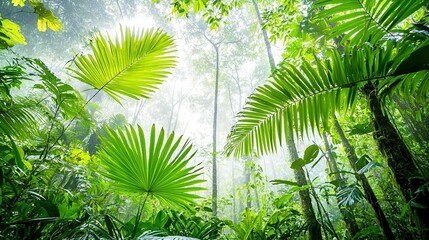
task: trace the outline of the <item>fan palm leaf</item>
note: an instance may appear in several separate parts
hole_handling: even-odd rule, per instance
[[[154,126],[152,127],[149,138],[146,137],[141,127],[134,128],[128,125],[123,132],[118,130],[116,131],[109,127],[104,128],[106,136],[102,138],[102,147],[99,154],[104,175],[111,180],[114,185],[118,190],[127,192],[144,193],[149,194],[163,202],[172,205],[184,206],[189,203],[198,196],[192,192],[204,189],[196,185],[205,181],[198,179],[201,174],[200,169],[195,166],[187,167],[187,165],[195,153],[189,140],[182,142],[182,136],[175,138],[174,132],[166,137],[163,128],[158,134]]]
[[[407,89],[412,84],[417,86],[428,86],[429,82],[427,70],[421,69],[403,74],[398,74],[394,72],[407,58],[397,57],[397,50],[393,44],[387,44],[382,47],[374,48],[369,45],[365,45],[360,48],[345,48],[343,55],[336,50],[331,50],[330,59],[323,61],[316,57],[313,65],[304,60],[300,66],[287,65],[278,68],[272,75],[272,80],[257,88],[247,101],[242,111],[238,114],[236,123],[230,132],[225,150],[227,155],[234,154],[238,156],[252,154],[255,150],[262,154],[273,152],[286,141],[288,132],[290,125],[299,134],[307,134],[311,131],[327,128],[336,111],[346,111],[352,109],[357,102],[358,91],[367,83],[377,84],[383,86],[387,92],[392,91],[392,85],[402,85],[400,89]],[[426,92],[421,92],[425,97],[429,91],[426,87]],[[416,79],[416,76],[427,76],[424,78]],[[418,84],[410,81],[419,79]]]
[[[317,0],[312,7],[322,9],[316,16],[322,18],[331,17],[329,21],[335,26],[331,30],[331,37],[337,37],[341,36],[342,41],[349,41],[353,44],[367,42],[375,43],[385,36],[394,37],[393,30],[404,20],[409,17],[419,9],[426,6],[429,2],[428,0],[405,1],[391,0]]]
[[[77,56],[74,61],[76,68],[70,68],[73,77],[87,84],[100,91],[102,90],[120,103],[119,98],[123,96],[129,97],[134,99],[147,98],[163,81],[169,72],[166,70],[175,66],[174,45],[173,38],[160,30],[152,30],[143,31],[127,28],[121,29],[120,35],[114,41],[109,37],[105,38],[100,34],[90,43],[93,54]]]

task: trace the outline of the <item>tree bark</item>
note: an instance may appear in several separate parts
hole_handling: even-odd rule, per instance
[[[327,159],[329,171],[331,175],[331,179],[337,182],[335,189],[336,194],[337,193],[346,186],[345,181],[342,177],[339,171],[336,160],[334,156],[326,135],[326,133],[323,133],[323,138],[325,145],[326,151],[328,156]],[[345,207],[339,206],[339,209],[346,227],[349,231],[351,236],[354,237],[359,231],[359,227],[357,224],[353,211],[352,207]]]
[[[365,198],[370,204],[375,214],[380,227],[381,227],[385,239],[395,239],[395,238],[385,215],[372,188],[364,174],[357,174],[358,170],[356,163],[357,164],[358,159],[353,147],[352,147],[350,143],[346,137],[336,117],[334,120],[334,124],[336,131],[340,137],[342,144],[346,151],[347,156],[350,164],[355,173],[358,180],[361,184],[364,191]]]
[[[306,189],[299,191],[299,195],[302,209],[304,218],[308,227],[308,240],[322,240],[321,226],[320,225],[316,218],[311,199],[309,189]],[[292,129],[289,129],[288,139],[287,148],[288,146],[288,151],[290,155],[290,159],[289,159],[291,163],[299,158],[294,141],[292,133]],[[299,186],[304,186],[308,184],[304,171],[301,167],[301,169],[294,169],[294,175],[295,179]]]
[[[245,167],[245,175],[246,193],[246,207],[250,209],[252,207],[251,198],[251,190],[249,184],[250,186],[251,176],[251,171],[248,167],[248,159],[246,159],[244,167]]]
[[[217,123],[218,101],[218,96],[219,74],[219,48],[216,44],[212,44],[215,50],[216,54],[216,65],[215,88],[214,105],[213,124],[213,133],[212,139],[213,143],[212,154],[212,164],[213,162],[212,171],[212,205],[213,215],[217,217],[217,199],[218,195],[217,184],[217,148],[216,144],[217,138]]]
[[[256,0],[252,0],[253,5],[255,9],[256,14],[258,19],[259,26],[261,27],[261,30],[263,37],[265,45],[266,45],[268,58],[270,66],[273,69],[275,66],[275,64],[271,48],[271,44],[270,44],[267,32],[263,29],[262,20],[262,19],[257,2]]]
[[[407,201],[413,201],[418,204],[425,206],[427,208],[417,208],[413,207],[416,212],[426,239],[429,238],[429,208],[427,205],[429,202],[429,195],[426,191],[426,194],[419,193],[419,188],[426,182],[422,175],[419,171],[414,162],[412,154],[384,111],[376,94],[376,88],[370,83],[368,83],[363,90],[367,98],[368,104],[372,114],[371,119],[374,129],[374,138],[376,141],[379,149],[386,159],[388,164],[392,171],[402,193],[406,200]]]

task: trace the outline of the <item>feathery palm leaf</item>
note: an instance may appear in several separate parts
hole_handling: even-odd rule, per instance
[[[403,1],[396,0],[318,0],[314,3],[313,8],[324,8],[317,16],[322,18],[331,17],[330,22],[334,24],[330,37],[337,37],[342,35],[342,41],[351,41],[352,44],[367,42],[376,42],[385,36],[394,37],[393,31],[396,26],[419,9],[426,6],[429,2],[429,0]]]
[[[205,181],[197,179],[201,175],[200,168],[186,166],[195,153],[188,139],[182,143],[182,136],[176,139],[174,133],[166,137],[162,128],[158,135],[153,125],[148,139],[139,125],[137,129],[127,126],[125,132],[119,131],[115,131],[111,128],[105,126],[104,131],[107,137],[102,137],[102,148],[99,154],[104,175],[113,181],[114,186],[119,190],[128,192],[147,193],[167,204],[184,206],[199,196],[192,193],[192,192],[204,189],[195,185]]]
[[[120,36],[113,40],[109,37],[105,38],[100,34],[91,42],[92,55],[77,56],[74,62],[77,69],[70,68],[75,78],[94,87],[94,89],[103,90],[113,98],[120,103],[119,97],[124,96],[136,99],[141,98],[149,98],[150,93],[157,89],[157,85],[161,84],[169,72],[166,70],[175,66],[175,56],[171,54],[174,52],[174,43],[172,37],[159,30],[153,30],[141,31],[121,28]]]
[[[303,134],[316,129],[320,132],[321,128],[327,128],[336,111],[352,109],[356,103],[356,97],[359,89],[369,82],[376,84],[385,84],[385,87],[395,83],[395,81],[403,81],[405,86],[409,85],[411,81],[405,82],[404,79],[413,78],[418,75],[427,74],[427,71],[410,72],[400,75],[395,74],[395,69],[405,60],[395,55],[397,49],[391,44],[387,44],[382,47],[374,48],[366,44],[360,48],[345,48],[345,52],[341,55],[338,51],[333,50],[330,55],[330,60],[325,61],[315,58],[313,66],[305,60],[299,68],[292,65],[281,67],[273,73],[273,79],[259,87],[255,91],[249,98],[242,111],[238,114],[238,118],[228,137],[228,142],[224,151],[229,155],[233,153],[238,156],[251,154],[255,150],[262,154],[273,152],[286,141],[289,127],[292,125],[297,134]],[[419,81],[421,85],[428,85],[428,77]]]

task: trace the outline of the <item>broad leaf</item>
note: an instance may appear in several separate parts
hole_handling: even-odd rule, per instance
[[[0,49],[4,49],[9,47],[13,47],[16,43],[26,45],[25,37],[21,34],[20,30],[21,30],[20,26],[14,22],[8,19],[1,19],[1,14],[0,16]]]
[[[290,167],[295,170],[296,170],[300,169],[306,165],[305,161],[301,158],[300,158],[296,159],[296,160],[292,162]]]
[[[313,144],[311,145],[305,149],[304,156],[303,161],[304,159],[305,164],[311,163],[318,155],[319,153],[319,147],[315,144]]]
[[[119,97],[129,97],[134,99],[145,98],[149,98],[149,95],[156,90],[158,85],[162,83],[169,73],[167,69],[171,68],[175,66],[175,56],[172,55],[174,45],[172,37],[159,30],[153,30],[143,31],[127,28],[121,29],[120,35],[113,40],[109,37],[105,38],[100,33],[90,44],[93,53],[89,55],[84,55],[76,57],[75,62],[76,68],[69,68],[72,72],[72,76],[81,81],[90,85],[95,89],[105,92],[120,103]]]
[[[201,174],[201,168],[186,166],[195,153],[189,140],[182,142],[182,136],[176,138],[174,132],[166,137],[163,129],[158,133],[153,125],[149,136],[146,136],[140,126],[135,129],[129,125],[124,132],[118,130],[116,131],[109,127],[104,127],[105,137],[101,137],[102,141],[102,146],[99,155],[101,160],[102,174],[111,180],[113,185],[120,191],[127,192],[131,192],[150,195],[169,205],[184,206],[199,197],[193,192],[205,189],[197,185],[205,181],[198,178]]]

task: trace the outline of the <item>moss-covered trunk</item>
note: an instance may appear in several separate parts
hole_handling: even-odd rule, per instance
[[[384,111],[376,94],[376,88],[371,84],[367,84],[364,88],[364,92],[367,98],[368,104],[372,113],[371,119],[374,129],[374,138],[376,141],[379,149],[386,159],[389,167],[391,168],[397,183],[406,201],[413,201],[419,205],[423,206],[427,206],[429,202],[429,194],[422,194],[420,188],[426,182],[422,175],[414,163],[412,154]],[[426,239],[429,238],[429,207],[423,208],[413,208],[416,212]],[[417,206],[416,204],[412,204],[412,206]]]
[[[358,158],[353,148],[348,140],[345,135],[336,117],[334,120],[334,124],[336,131],[339,136],[341,140],[342,144],[346,151],[347,157],[351,166],[356,174],[357,179],[361,184],[364,191],[365,198],[371,206],[373,210],[379,224],[383,232],[385,239],[395,239],[395,238],[385,215],[372,188],[364,174],[357,174],[358,170],[357,165]]]

